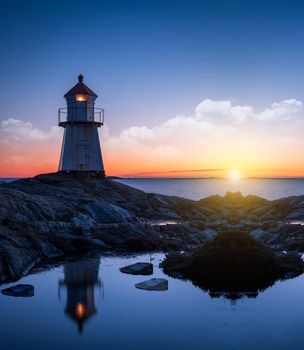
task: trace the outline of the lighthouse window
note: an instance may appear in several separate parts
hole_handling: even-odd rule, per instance
[[[83,101],[87,101],[88,99],[88,95],[81,94],[77,94],[76,97],[76,101],[83,102]]]

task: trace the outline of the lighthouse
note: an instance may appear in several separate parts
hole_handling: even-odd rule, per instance
[[[93,173],[101,177],[105,177],[102,155],[99,139],[98,130],[104,123],[104,109],[94,107],[97,96],[83,81],[83,75],[79,75],[77,84],[64,95],[68,107],[58,109],[58,125],[64,128],[64,133],[59,166],[59,172],[86,172]]]

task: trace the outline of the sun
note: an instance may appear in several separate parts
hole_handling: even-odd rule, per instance
[[[242,176],[240,171],[238,170],[230,170],[228,174],[228,178],[231,180],[236,181],[240,179],[241,179]]]

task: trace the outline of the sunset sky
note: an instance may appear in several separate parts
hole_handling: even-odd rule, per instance
[[[64,94],[77,82],[77,75],[82,73],[86,84],[99,95],[95,106],[105,108],[106,124],[100,132],[103,155],[107,175],[144,176],[225,176],[235,169],[245,176],[304,176],[304,4],[299,1],[215,1],[168,0],[80,1],[18,1],[1,2],[0,23],[1,48],[0,139],[0,177],[23,177],[45,172],[57,171],[63,132],[57,125],[57,109],[65,106]]]

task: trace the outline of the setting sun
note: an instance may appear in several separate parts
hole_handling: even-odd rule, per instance
[[[235,181],[241,179],[242,176],[239,170],[230,170],[228,176],[229,179]]]

